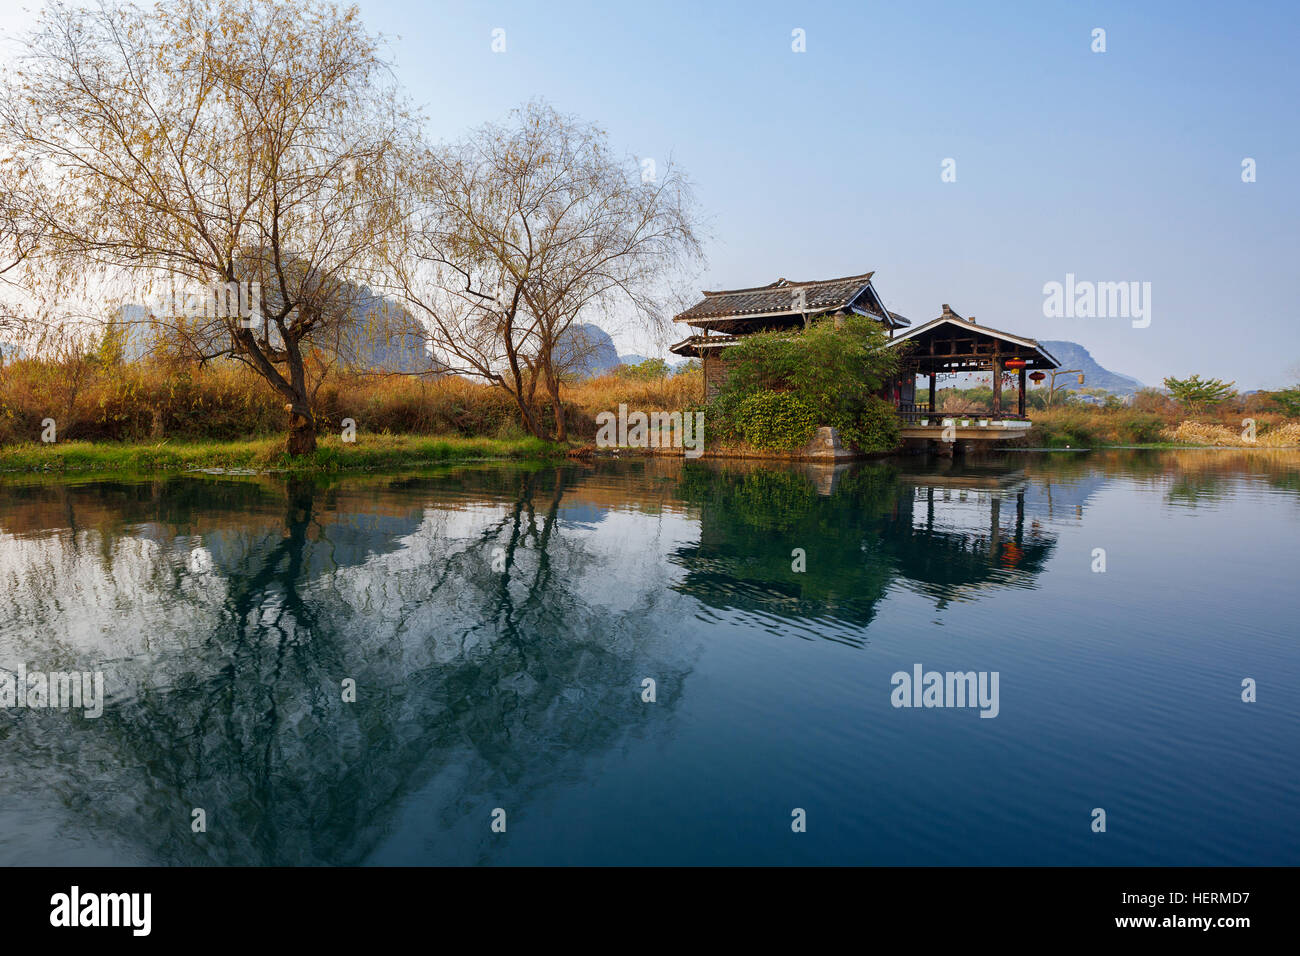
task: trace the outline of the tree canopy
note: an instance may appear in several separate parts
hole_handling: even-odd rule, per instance
[[[1235,382],[1226,383],[1219,379],[1203,379],[1196,373],[1184,379],[1168,377],[1163,380],[1164,385],[1175,399],[1191,411],[1201,411],[1215,407],[1235,395]]]
[[[232,291],[238,305],[195,315],[176,307],[161,307],[152,317],[178,349],[199,362],[225,355],[250,365],[283,397],[290,415],[290,452],[308,452],[315,447],[312,373],[304,353],[313,338],[322,337],[349,312],[350,280],[373,265],[395,226],[394,167],[410,136],[410,117],[387,77],[378,39],[366,32],[354,8],[313,0],[166,0],[148,9],[123,4],[81,8],[56,1],[42,11],[15,64],[0,82],[0,140],[7,208],[20,211],[10,231],[26,242],[29,287],[59,299],[90,282],[123,281],[135,296],[169,286],[218,298]]]

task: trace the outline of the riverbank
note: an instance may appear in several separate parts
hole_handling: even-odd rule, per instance
[[[459,462],[527,460],[541,462],[572,457],[608,459],[644,457],[682,457],[681,449],[597,449],[589,445],[580,447],[528,438],[494,439],[451,436],[388,435],[362,437],[355,443],[344,443],[333,437],[321,437],[316,454],[294,459],[285,454],[283,437],[223,442],[168,441],[148,443],[93,442],[25,443],[0,447],[0,474],[144,474],[213,471],[232,473],[330,473],[389,470]],[[735,446],[708,449],[702,459],[834,464],[893,457],[901,451],[830,455],[766,452]],[[1080,446],[1023,446],[1007,443],[987,451],[1072,450],[1164,450],[1232,447],[1241,451],[1252,447],[1161,442],[1125,444],[1094,443]],[[1259,443],[1255,449],[1297,448]]]
[[[345,443],[333,436],[321,438],[314,454],[291,459],[285,452],[283,437],[227,442],[164,442],[138,443],[92,442],[24,443],[0,447],[0,472],[51,472],[55,473],[134,472],[151,473],[214,469],[241,471],[329,472],[408,467],[459,461],[563,458],[568,447],[534,438],[495,439],[409,435],[364,436],[354,443]]]

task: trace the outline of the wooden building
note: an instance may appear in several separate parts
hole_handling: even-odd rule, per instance
[[[702,360],[706,400],[714,396],[726,374],[726,350],[747,335],[762,331],[804,328],[815,316],[857,314],[878,320],[890,337],[889,347],[902,350],[900,374],[885,386],[885,396],[896,405],[905,427],[904,437],[934,437],[946,423],[935,410],[937,379],[941,373],[988,373],[992,378],[993,406],[988,424],[963,428],[962,438],[1011,438],[1006,426],[1028,421],[1025,414],[1026,373],[1058,368],[1060,363],[1033,339],[981,325],[954,312],[946,303],[940,316],[914,329],[910,320],[886,308],[872,282],[873,272],[841,278],[801,282],[780,279],[766,286],[722,291],[704,291],[702,300],[673,319],[694,329],[694,334],[669,348],[675,354]],[[1016,372],[1018,386],[1013,413],[1003,394],[1003,375]],[[928,394],[920,402],[915,390],[918,377],[928,382]]]
[[[700,359],[703,367],[706,399],[713,396],[725,375],[725,349],[745,335],[761,331],[804,328],[815,316],[857,314],[877,319],[891,334],[910,325],[910,320],[887,310],[872,284],[873,272],[863,274],[833,279],[796,282],[782,278],[766,286],[722,291],[704,291],[702,300],[674,318],[675,322],[685,324],[699,331],[669,348],[674,354]]]

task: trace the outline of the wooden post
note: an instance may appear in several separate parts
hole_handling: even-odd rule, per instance
[[[1002,381],[1001,377],[1003,370],[1002,360],[1000,356],[995,356],[993,360],[992,411],[993,416],[1000,415],[1002,410],[1002,396],[1001,387]]]
[[[1026,369],[1022,367],[1019,371],[1018,376],[1018,384],[1019,388],[1018,397],[1018,413],[1019,417],[1024,418],[1026,414]]]
[[[936,385],[937,373],[932,371],[929,377],[929,411],[932,416],[937,412],[936,405]]]
[[[996,558],[1000,549],[1000,507],[1001,499],[994,494],[991,501],[990,546],[989,544],[990,556]]]

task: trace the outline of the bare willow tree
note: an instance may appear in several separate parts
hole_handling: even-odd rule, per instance
[[[18,233],[39,239],[27,263],[35,279],[60,295],[123,279],[140,295],[180,289],[217,299],[211,308],[178,308],[171,293],[151,317],[177,352],[198,362],[228,356],[254,369],[287,403],[290,454],[310,453],[316,445],[314,350],[322,355],[350,319],[357,279],[381,259],[395,220],[395,171],[413,124],[380,57],[382,41],[366,32],[355,9],[315,0],[166,0],[146,10],[130,5],[69,6],[56,1],[46,8],[0,87],[0,146],[12,207],[23,211]]]
[[[29,221],[7,178],[9,170],[4,159],[0,157],[0,369],[12,357],[7,351],[30,337],[30,323],[22,304],[28,260],[36,244],[35,236],[31,234]]]
[[[599,315],[651,326],[662,323],[674,281],[700,260],[699,220],[687,179],[668,161],[655,170],[611,154],[604,131],[539,102],[514,111],[505,125],[488,124],[453,146],[429,150],[404,172],[406,212],[399,240],[390,245],[390,289],[423,322],[433,350],[449,371],[480,378],[505,389],[516,401],[523,424],[532,434],[545,438],[549,432],[537,405],[540,390],[554,410],[554,437],[564,441],[567,431],[560,391],[565,335],[578,318]]]

